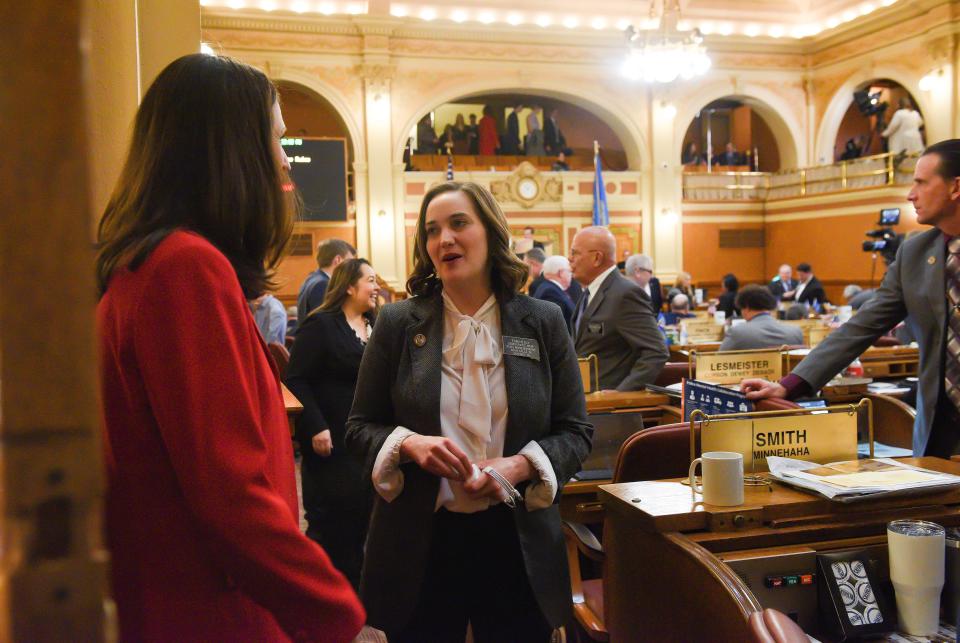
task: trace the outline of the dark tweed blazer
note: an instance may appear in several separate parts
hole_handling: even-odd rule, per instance
[[[370,477],[375,459],[387,436],[399,425],[424,435],[440,435],[441,348],[443,335],[442,299],[439,294],[429,297],[416,297],[383,308],[364,354],[346,437],[346,447],[365,459],[365,474]],[[503,355],[509,412],[503,456],[516,455],[530,440],[536,440],[551,461],[561,488],[579,470],[591,447],[592,426],[587,421],[584,393],[573,346],[558,307],[519,294],[500,304],[502,335],[536,340],[540,359]],[[403,492],[389,504],[377,495],[367,540],[361,592],[371,625],[388,631],[404,626],[416,604],[430,547],[432,521],[440,479],[409,463],[402,465],[405,481]],[[528,577],[545,618],[556,627],[564,623],[570,613],[571,593],[558,504],[548,508],[529,512],[522,508],[514,513]],[[414,340],[419,334],[427,340],[420,347]]]

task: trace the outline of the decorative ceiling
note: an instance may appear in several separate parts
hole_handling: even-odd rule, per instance
[[[389,15],[414,22],[446,22],[504,27],[534,27],[546,30],[595,31],[624,30],[631,25],[639,29],[651,29],[657,27],[657,19],[650,20],[651,6],[649,0],[594,0],[588,4],[580,0],[526,0],[521,3],[509,0],[199,0],[204,8],[250,12],[332,15]],[[894,5],[899,0],[681,0],[682,19],[679,25],[681,29],[699,28],[704,35],[760,38],[807,38],[861,21]],[[654,15],[660,15],[663,0],[654,0]]]

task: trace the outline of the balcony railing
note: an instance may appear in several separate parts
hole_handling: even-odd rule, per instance
[[[901,155],[887,153],[830,164],[771,173],[755,172],[714,172],[683,173],[683,195],[685,200],[767,200],[791,198],[866,188],[910,184],[918,155]]]

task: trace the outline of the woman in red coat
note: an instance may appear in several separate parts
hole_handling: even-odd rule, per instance
[[[492,108],[488,105],[483,107],[483,115],[479,122],[479,140],[478,149],[480,155],[492,155],[496,154],[499,143],[499,136],[497,132],[497,127]]]
[[[292,226],[282,187],[283,170],[289,166],[278,140],[284,130],[275,88],[261,72],[230,59],[196,54],[175,60],[158,77],[139,106],[128,160],[100,223],[97,273],[101,296],[98,312],[107,476],[106,529],[121,638],[126,641],[349,641],[360,631],[365,615],[348,582],[332,565],[323,550],[300,533],[291,441],[277,374],[245,301],[264,293]]]

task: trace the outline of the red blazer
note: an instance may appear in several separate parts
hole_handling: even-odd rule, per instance
[[[234,271],[225,256],[200,235],[179,231],[164,239],[138,270],[117,269],[98,307],[102,401],[105,419],[106,535],[112,557],[111,574],[123,641],[350,641],[359,631],[366,615],[347,581],[331,564],[325,552],[300,532],[291,440],[277,375],[248,307]]]

